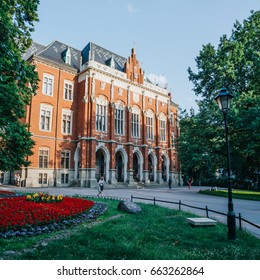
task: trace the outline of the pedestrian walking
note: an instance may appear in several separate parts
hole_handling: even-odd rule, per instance
[[[99,181],[99,192],[97,196],[100,196],[102,193],[104,189],[105,182],[103,176],[102,176]]]
[[[191,188],[192,180],[190,177],[188,180],[188,188],[190,189]]]
[[[16,178],[17,180],[17,186],[20,187],[21,185],[21,178],[19,174],[18,173]]]
[[[170,190],[172,186],[171,187],[172,183],[172,180],[170,176],[168,181],[168,185]]]

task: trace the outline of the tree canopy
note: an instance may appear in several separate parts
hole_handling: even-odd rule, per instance
[[[26,50],[30,47],[32,41],[30,35],[34,28],[34,22],[38,20],[37,9],[40,0],[1,0],[0,5],[0,170],[5,171],[19,169],[21,165],[27,166],[29,163],[25,157],[32,154],[31,150],[34,143],[31,138],[31,135],[27,127],[22,120],[25,116],[26,105],[30,103],[31,96],[36,93],[38,81],[38,76],[34,66],[23,60],[22,56]]]
[[[254,12],[252,11],[250,16],[241,23],[237,21],[234,25],[230,39],[225,35],[222,36],[217,47],[215,47],[211,44],[204,45],[195,60],[196,61],[197,73],[190,68],[188,70],[190,80],[194,85],[193,89],[196,95],[200,97],[200,101],[198,102],[199,110],[198,114],[189,114],[185,113],[180,121],[181,131],[179,150],[183,170],[188,176],[192,176],[199,180],[213,176],[219,168],[226,168],[225,140],[224,135],[223,117],[214,99],[221,88],[226,87],[234,96],[229,114],[229,128],[231,155],[231,166],[233,175],[238,179],[245,180],[245,179],[252,180],[259,183],[260,149],[260,84],[259,80],[260,74],[260,11]]]

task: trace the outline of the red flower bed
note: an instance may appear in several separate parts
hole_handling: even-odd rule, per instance
[[[62,202],[56,203],[43,203],[39,202],[37,203],[30,201],[26,201],[26,197],[13,197],[11,198],[0,199],[0,230],[4,231],[13,228],[19,228],[23,227],[27,225],[38,225],[45,224],[52,221],[59,221],[69,217],[72,217],[78,214],[82,214],[83,212],[87,210],[94,205],[95,202],[79,198],[64,197]]]

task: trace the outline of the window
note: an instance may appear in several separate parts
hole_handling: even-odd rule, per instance
[[[68,150],[65,150],[61,151],[61,168],[65,169],[69,169],[70,165],[70,151]]]
[[[41,105],[40,114],[40,130],[49,131],[51,131],[52,113],[52,107],[47,105]]]
[[[61,184],[68,184],[69,182],[69,174],[66,174],[62,173],[61,176]]]
[[[0,172],[0,183],[4,183],[4,173],[2,172]]]
[[[44,74],[43,79],[43,84],[42,93],[46,95],[53,96],[53,91],[54,77],[52,75]]]
[[[106,132],[107,128],[107,104],[105,100],[101,99],[97,99],[96,110],[96,130],[99,131]]]
[[[171,147],[174,148],[175,144],[175,136],[173,131],[171,134]]]
[[[170,113],[170,125],[173,126],[174,126],[174,114],[172,113]]]
[[[63,108],[62,113],[62,133],[65,134],[72,134],[72,111],[68,110],[64,110]]]
[[[166,141],[166,121],[164,120],[160,120],[160,140],[162,141]]]
[[[39,184],[47,184],[47,178],[48,180],[47,173],[39,173],[39,179],[38,180]]]
[[[49,166],[49,149],[47,148],[40,148],[39,151],[39,168],[48,168]]]
[[[134,108],[132,112],[132,136],[136,138],[139,138],[140,136],[140,111],[138,109]]]
[[[153,128],[154,126],[154,120],[153,113],[150,111],[148,111],[146,118],[146,127],[147,139],[149,140],[153,140],[154,138]]]
[[[122,104],[118,104],[115,109],[115,133],[118,134],[123,135],[124,133],[124,108]]]
[[[66,52],[65,63],[67,64],[71,64],[71,52],[69,47]]]
[[[69,101],[73,101],[73,83],[68,81],[65,81],[64,84],[64,99]]]

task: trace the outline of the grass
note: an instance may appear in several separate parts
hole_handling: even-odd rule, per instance
[[[234,190],[233,188],[232,193],[232,197],[235,198],[241,199],[252,200],[260,201],[260,192],[252,191],[238,190]],[[218,196],[224,197],[228,197],[228,190],[219,190],[215,191],[207,190],[200,190],[199,193],[204,194]]]
[[[6,240],[0,238],[0,259],[41,260],[117,260],[199,260],[225,260],[260,259],[260,240],[245,232],[237,232],[237,240],[233,241],[227,241],[227,226],[219,224],[213,227],[198,227],[192,228],[186,221],[186,217],[194,217],[194,215],[171,209],[141,203],[142,213],[137,215],[124,213],[117,210],[118,201],[112,200],[108,200],[109,210],[95,222],[89,224],[85,223],[69,229],[33,237],[23,237]]]

